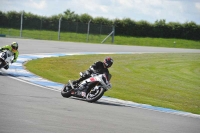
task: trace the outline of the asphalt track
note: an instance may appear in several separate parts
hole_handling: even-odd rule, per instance
[[[59,92],[54,91],[41,87],[22,82],[11,77],[0,73],[0,133],[25,133],[23,132],[33,133],[37,132],[42,133],[113,133],[186,133],[199,133],[200,129],[200,119],[195,117],[191,117],[160,112],[137,108],[129,107],[118,104],[106,102],[88,103],[79,99],[72,98],[68,99],[62,98]],[[160,52],[183,53],[187,52],[200,53],[200,50],[186,49],[163,48],[147,47],[127,46],[96,44],[73,43],[67,42],[48,41],[23,39],[4,38],[0,38],[0,46],[16,41],[20,44],[20,54],[51,53],[98,52],[134,52],[138,53],[149,52]]]

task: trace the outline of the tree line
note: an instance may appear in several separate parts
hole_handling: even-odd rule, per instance
[[[52,30],[57,31],[58,29],[59,19],[62,18],[62,22],[65,21],[74,23],[87,24],[90,20],[92,25],[93,24],[99,24],[103,25],[114,26],[115,28],[115,35],[121,36],[136,37],[154,37],[159,38],[157,37],[164,38],[177,38],[193,40],[200,40],[200,25],[199,25],[194,22],[184,22],[186,23],[172,22],[166,23],[165,19],[158,20],[153,23],[150,23],[144,20],[138,21],[131,20],[130,18],[118,19],[111,20],[107,18],[100,17],[96,17],[94,18],[88,14],[87,13],[79,15],[72,11],[68,9],[62,14],[54,15],[49,17],[36,15],[29,12],[23,12],[23,29],[35,29]],[[18,29],[20,26],[21,20],[21,16],[22,12],[11,11],[5,12],[0,11],[0,27],[3,28],[14,28]]]

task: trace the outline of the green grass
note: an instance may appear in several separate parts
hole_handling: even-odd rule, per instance
[[[129,37],[119,36],[115,36],[114,40],[114,44],[125,45],[145,46],[167,47],[179,48],[183,48],[200,49],[200,41],[187,40],[183,39],[179,39],[173,38],[169,39],[159,38],[147,38],[149,37],[144,38],[140,37]],[[76,33],[64,32],[61,31],[60,36],[60,41],[82,42],[97,43],[101,43],[107,35],[94,35],[90,34],[88,40],[87,39],[87,34],[80,34]],[[22,36],[24,38],[29,38],[45,40],[58,40],[58,32],[56,31],[33,30],[27,30],[23,29]],[[11,37],[9,36],[14,37],[12,36],[19,37],[20,35],[20,30],[18,29],[12,29],[0,28],[0,34],[6,34],[6,36]],[[109,44],[113,43],[111,42],[111,38],[110,36],[106,41],[105,43]]]
[[[112,56],[114,60],[114,65],[109,69],[112,75],[111,84],[112,82],[112,89],[105,93],[106,96],[112,97],[135,102],[153,105],[154,106],[164,107],[179,110],[200,114],[200,54],[147,54],[117,55],[113,54]],[[29,61],[25,66],[28,70],[49,80],[61,83],[66,83],[69,79],[73,80],[79,78],[79,72],[86,70],[93,63],[98,60],[103,60],[106,55],[77,55],[75,56],[68,56],[62,57],[46,58]]]
[[[147,38],[137,37],[139,38],[135,37],[126,37],[116,36],[115,39],[115,43],[118,44],[122,44],[140,46],[150,46],[163,47],[180,48],[185,48],[200,49],[200,41],[187,40],[183,39],[179,39],[173,38],[169,39],[159,38],[153,38],[145,37]]]

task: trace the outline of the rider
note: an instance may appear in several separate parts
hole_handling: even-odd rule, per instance
[[[91,65],[89,69],[84,72],[81,73],[81,77],[77,80],[73,81],[73,84],[78,84],[82,81],[90,77],[91,74],[93,73],[106,74],[106,76],[109,80],[110,79],[109,74],[110,76],[108,69],[110,67],[111,67],[114,61],[113,60],[111,57],[106,57],[102,63],[102,61],[98,61],[96,62],[92,65]]]
[[[10,62],[12,63],[16,62],[17,59],[19,54],[18,49],[18,43],[17,42],[13,42],[11,45],[7,45],[2,47],[0,47],[0,51],[4,50],[8,50],[12,52],[14,56],[14,59]],[[9,65],[7,65],[3,68],[6,69],[10,68],[9,67]]]
[[[76,86],[82,81],[90,77],[91,74],[94,73],[105,74],[108,80],[110,80],[111,76],[110,78],[111,75],[109,73],[108,68],[112,66],[113,62],[113,59],[110,57],[106,57],[102,63],[102,61],[98,61],[96,62],[92,65],[91,65],[89,69],[84,72],[82,72],[80,73],[81,77],[77,80],[73,81],[73,84]],[[86,97],[86,91],[87,89],[82,90],[83,88],[87,88],[88,86],[83,87],[82,85],[81,87],[77,88],[79,90],[82,91],[81,94],[78,95],[83,95],[81,96]],[[77,92],[80,93],[79,91]],[[73,91],[72,93],[74,93]]]

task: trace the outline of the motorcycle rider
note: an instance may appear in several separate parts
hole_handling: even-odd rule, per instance
[[[114,61],[113,60],[111,57],[106,57],[102,63],[102,61],[98,61],[93,64],[94,65],[91,65],[89,69],[84,72],[82,72],[80,73],[81,77],[77,80],[73,81],[73,84],[76,86],[82,81],[88,78],[89,78],[92,73],[105,74],[108,80],[110,80],[111,76],[110,78],[110,74],[108,68],[110,68],[112,65]],[[80,88],[77,89],[80,90],[81,90],[81,86]],[[85,91],[82,93],[85,93],[86,89]],[[86,94],[81,94],[84,95]]]
[[[98,61],[96,62],[92,65],[91,65],[89,69],[84,72],[81,72],[81,77],[77,80],[73,81],[73,84],[78,84],[82,81],[90,77],[91,74],[93,73],[106,74],[106,75],[109,80],[110,76],[109,78],[109,72],[108,68],[111,67],[114,61],[113,60],[111,57],[106,57],[102,63],[102,61]]]
[[[17,59],[19,54],[18,49],[18,43],[16,42],[12,42],[11,45],[6,45],[2,47],[0,47],[0,51],[4,50],[8,50],[12,52],[14,56],[14,59],[10,62],[12,63],[16,62]],[[7,70],[9,67],[9,65],[7,65],[3,68]]]

